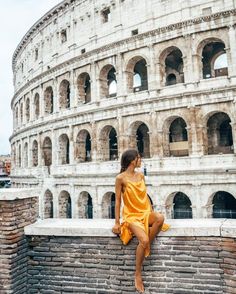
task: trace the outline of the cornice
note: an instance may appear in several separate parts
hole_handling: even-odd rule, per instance
[[[117,47],[137,41],[142,40],[149,37],[157,36],[161,34],[165,33],[197,24],[214,20],[228,17],[232,15],[236,15],[236,9],[224,11],[209,15],[183,21],[178,23],[172,24],[162,27],[143,33],[118,41],[105,45],[87,52],[79,56],[74,57],[60,64],[59,64],[52,68],[35,77],[29,81],[16,92],[13,97],[11,102],[11,106],[13,106],[13,102],[16,97],[23,91],[38,80],[43,78],[67,66],[88,58],[92,56],[100,53],[105,52],[111,49],[117,49]],[[77,0],[67,0],[55,7],[56,8],[62,4],[65,6],[69,2],[73,2]],[[13,56],[13,63],[16,57],[17,56]],[[13,73],[14,71],[14,65],[13,67]]]

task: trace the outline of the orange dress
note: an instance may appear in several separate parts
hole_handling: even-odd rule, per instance
[[[133,235],[129,227],[129,223],[134,224],[139,227],[145,231],[148,236],[149,232],[149,216],[152,211],[151,203],[147,195],[145,183],[143,179],[136,182],[128,180],[125,190],[123,194],[123,199],[124,205],[122,214],[123,220],[121,227],[121,232],[120,237],[124,245],[128,244],[128,242],[132,239]],[[167,224],[163,224],[162,229],[160,230],[164,231],[168,230],[170,226]],[[145,253],[146,258],[150,253],[149,248]]]

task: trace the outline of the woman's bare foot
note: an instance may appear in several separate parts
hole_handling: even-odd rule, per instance
[[[144,287],[142,279],[141,273],[136,273],[135,276],[135,286],[136,290],[140,293],[144,293]]]

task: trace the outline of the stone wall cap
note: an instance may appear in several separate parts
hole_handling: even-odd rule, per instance
[[[25,235],[42,236],[80,236],[103,237],[116,237],[111,231],[112,227],[114,224],[114,220],[110,219],[47,219],[43,220],[39,220],[35,223],[26,227],[25,228]],[[160,233],[160,236],[171,237],[177,236],[196,237],[200,236],[209,237],[213,236],[220,237],[236,237],[236,220],[216,219],[174,219],[164,221],[172,226],[168,231]]]
[[[5,189],[0,189],[0,201],[11,201],[19,199],[25,199],[34,197],[38,197],[40,193],[39,189],[31,188],[7,188]]]

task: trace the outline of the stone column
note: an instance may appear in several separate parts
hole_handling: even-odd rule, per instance
[[[69,78],[70,82],[70,108],[73,108],[77,106],[76,88],[76,80],[73,70],[71,70],[69,75],[70,79]]]
[[[236,154],[236,123],[231,122],[230,124],[232,129],[232,136],[233,142],[234,154]]]
[[[97,127],[95,122],[91,122],[91,142],[92,140],[91,145],[91,151],[92,161],[97,161],[98,154],[97,153],[97,143],[98,145],[97,136]]]
[[[58,144],[58,140],[57,136],[56,131],[52,129],[51,132],[52,149],[52,166],[57,166],[58,164],[58,149],[57,151]]]
[[[39,117],[44,117],[45,115],[45,103],[44,96],[43,85],[40,85],[39,90]]]
[[[69,126],[69,164],[74,164],[75,160],[74,159],[74,148],[73,133],[73,127],[71,126]]]
[[[91,102],[98,102],[100,101],[99,81],[99,77],[97,75],[97,65],[94,61],[92,64],[91,62]]]
[[[229,47],[230,48],[226,48],[227,59],[228,63],[228,76],[233,77],[235,77],[236,75],[236,34],[235,25],[230,25],[228,28]]]
[[[148,90],[150,91],[155,90],[160,87],[159,73],[157,72],[158,68],[157,64],[155,60],[155,52],[154,47],[155,46],[151,45],[147,48],[149,48],[149,63],[147,67],[148,81]]]

